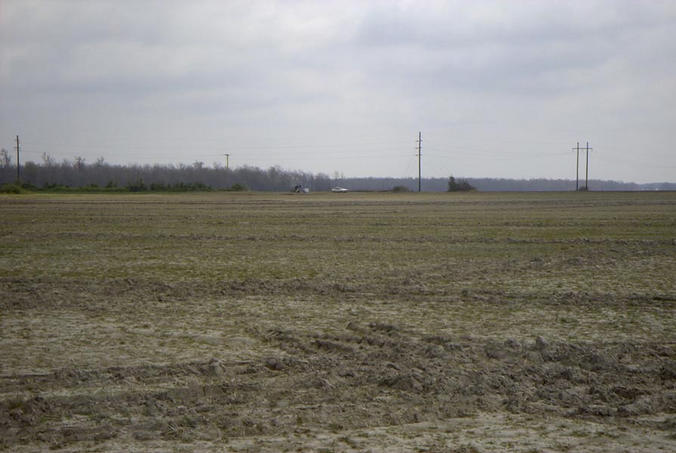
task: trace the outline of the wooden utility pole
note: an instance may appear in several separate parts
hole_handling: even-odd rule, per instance
[[[418,159],[419,169],[418,188],[418,192],[421,192],[421,142],[422,144],[421,132],[419,132],[418,145]]]
[[[17,183],[21,184],[20,183],[20,144],[19,137],[17,134],[16,139],[16,145],[17,165]]]
[[[576,161],[576,191],[580,190],[579,189],[579,150],[580,150],[579,146],[579,142],[577,142],[577,146],[572,150],[576,150],[576,156],[577,154]]]
[[[586,146],[586,166],[585,185],[585,190],[587,191],[589,190],[588,183],[588,177],[589,157],[589,152],[591,149],[590,147],[589,149],[589,144],[587,141]]]

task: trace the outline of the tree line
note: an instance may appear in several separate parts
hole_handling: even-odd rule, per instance
[[[87,188],[126,189],[131,191],[158,190],[176,191],[213,189],[218,190],[229,189],[269,191],[287,191],[299,184],[314,191],[328,191],[332,183],[328,175],[286,170],[279,167],[271,167],[267,169],[247,166],[230,169],[222,167],[208,167],[201,162],[196,162],[190,165],[182,164],[172,165],[115,165],[107,163],[101,158],[90,164],[82,158],[57,162],[45,157],[41,163],[29,161],[20,166],[20,184],[41,189],[76,188]],[[0,184],[16,183],[17,179],[17,167],[0,154]]]
[[[76,188],[140,191],[148,190],[167,191],[246,189],[261,191],[288,191],[299,185],[314,191],[328,191],[331,187],[338,186],[357,191],[412,191],[418,191],[418,178],[399,178],[375,177],[359,178],[331,177],[322,173],[315,174],[301,171],[286,170],[276,166],[265,169],[249,166],[230,169],[217,165],[210,167],[201,162],[190,164],[121,165],[108,163],[101,157],[91,164],[81,157],[59,162],[45,153],[40,163],[28,161],[20,166],[21,184],[41,189]],[[457,179],[451,178],[423,178],[422,191],[443,192],[466,185],[480,191],[575,191],[575,181],[564,179],[526,179],[470,178]],[[589,180],[590,190],[676,190],[676,183],[663,183],[641,184],[611,181]],[[0,184],[11,184],[17,181],[17,169],[8,152],[2,148],[0,152]]]
[[[543,178],[529,179],[482,178],[423,178],[421,186],[422,191],[435,192],[446,192],[452,187],[466,187],[465,184],[479,191],[575,191],[575,180],[563,179],[547,179]],[[344,178],[336,180],[336,184],[351,190],[386,191],[396,187],[401,191],[418,191],[418,178],[382,178],[368,177],[366,178]],[[664,182],[641,184],[608,180],[589,180],[589,189],[593,191],[624,191],[667,190],[672,191],[676,190],[676,183]]]

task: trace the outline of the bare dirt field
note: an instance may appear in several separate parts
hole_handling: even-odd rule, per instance
[[[676,451],[676,193],[334,194],[213,193],[169,195],[0,195],[0,451],[288,451],[457,452]]]

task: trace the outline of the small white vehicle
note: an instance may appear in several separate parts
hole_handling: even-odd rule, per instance
[[[335,187],[331,189],[331,191],[337,193],[341,193],[348,192],[348,189],[340,187]]]

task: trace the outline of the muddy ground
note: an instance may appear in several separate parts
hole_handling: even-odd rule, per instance
[[[97,268],[114,269],[105,244],[125,236],[131,260],[151,266],[154,259],[172,260],[179,241],[168,245],[160,226],[136,242],[108,225],[74,245],[69,242],[78,218],[50,229],[32,205],[59,210],[61,200],[4,201],[3,210],[23,232],[3,231],[0,314],[0,448],[9,451],[413,451],[468,452],[501,451],[674,451],[676,447],[676,337],[673,241],[676,199],[655,201],[651,226],[610,230],[604,239],[566,237],[562,234],[487,239],[460,235],[441,255],[432,236],[430,250],[411,255],[408,245],[397,247],[407,233],[383,235],[375,247],[377,233],[346,229],[331,244],[307,238],[322,234],[323,228],[292,234],[294,220],[274,210],[262,221],[257,206],[237,199],[239,220],[261,222],[261,228],[238,240],[224,261],[236,259],[240,274],[224,273],[215,279],[200,258],[199,247],[227,241],[198,230],[186,243],[183,257],[196,273],[189,278],[158,278],[159,269],[128,269],[128,275],[95,274]],[[296,275],[272,275],[282,259],[307,259],[308,247],[346,272],[338,276],[324,270],[325,264],[300,265]],[[198,225],[210,225],[210,204],[173,197],[165,202],[183,216],[192,216]],[[390,213],[377,222],[417,224],[406,199],[387,200],[383,205]],[[480,221],[493,218],[542,231],[543,227],[517,213],[510,219],[484,212],[500,205],[490,198],[483,207]],[[260,275],[241,269],[257,251],[250,244],[264,242],[274,260],[259,264]],[[49,271],[11,270],[19,251]],[[90,201],[75,209],[84,217],[115,216]],[[555,202],[543,201],[536,212],[556,226]],[[302,213],[322,216],[334,213],[315,199]],[[617,201],[607,217],[620,218],[636,204]],[[597,214],[577,218],[581,231],[607,219]],[[433,204],[435,215],[455,216],[454,204]],[[471,248],[477,257],[463,268],[451,266]],[[586,286],[584,272],[595,269],[599,284]],[[273,242],[264,226],[276,223],[277,239]],[[41,249],[30,242],[52,235]],[[651,269],[656,275],[632,273],[630,269]],[[126,207],[124,222],[137,221]],[[381,260],[392,260],[394,268],[386,268]],[[226,228],[220,235],[240,234]],[[77,270],[62,263],[79,263]],[[375,204],[368,200],[369,217]]]

